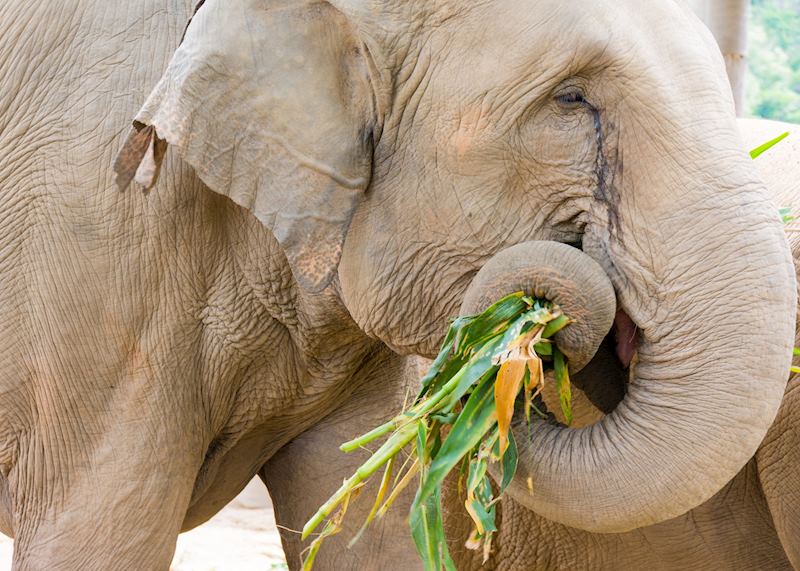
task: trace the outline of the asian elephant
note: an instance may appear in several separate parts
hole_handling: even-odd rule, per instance
[[[509,493],[523,523],[512,527],[536,550],[536,525],[570,526],[570,534],[624,532],[676,518],[718,494],[750,461],[775,418],[786,386],[795,322],[795,274],[780,220],[740,140],[724,68],[713,39],[684,3],[661,0],[552,1],[201,0],[194,11],[188,0],[0,0],[0,364],[0,529],[15,537],[15,570],[168,569],[177,533],[209,518],[259,472],[271,492],[290,567],[297,568],[303,547],[295,531],[367,454],[344,456],[336,445],[388,417],[414,392],[415,356],[434,356],[449,317],[459,314],[467,291],[477,303],[523,288],[550,297],[577,319],[557,338],[576,372],[588,363],[615,321],[622,361],[633,366],[624,394],[598,423],[577,429],[537,422],[530,439],[520,434],[520,474]],[[408,498],[349,551],[343,548],[370,506],[355,502],[347,529],[321,550],[316,569],[419,569],[405,526]],[[524,569],[525,554],[513,551],[507,535],[498,541],[497,568]],[[596,367],[594,360],[581,373],[611,386],[623,375],[622,363]]]

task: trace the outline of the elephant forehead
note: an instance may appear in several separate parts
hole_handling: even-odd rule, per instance
[[[638,75],[643,68],[655,67],[666,58],[685,62],[708,51],[703,41],[698,42],[698,34],[702,27],[689,10],[675,2],[619,0],[597,0],[589,3],[565,2],[557,0],[477,3],[450,27],[441,26],[428,37],[432,53],[445,62],[445,78],[457,80],[460,88],[456,90],[446,81],[438,83],[444,96],[468,98],[488,94],[494,99],[515,100],[547,90],[563,78],[595,66],[601,68],[612,67],[623,74]]]

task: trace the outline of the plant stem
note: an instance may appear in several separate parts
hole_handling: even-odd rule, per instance
[[[302,531],[301,539],[305,539],[345,498],[358,486],[393,457],[416,436],[418,422],[412,422],[401,427],[357,470],[355,474],[345,481],[335,494],[325,502],[306,524]]]
[[[558,317],[547,323],[544,330],[542,334],[542,338],[547,339],[551,337],[573,321],[570,318],[563,314]]]
[[[396,417],[391,420],[352,440],[344,443],[340,446],[340,450],[348,453],[358,449],[364,446],[396,429],[398,417]]]

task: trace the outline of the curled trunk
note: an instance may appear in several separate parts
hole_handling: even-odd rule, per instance
[[[665,320],[660,327],[645,327],[638,348],[638,361],[630,376],[627,394],[617,408],[597,423],[577,430],[536,420],[530,431],[518,424],[515,433],[521,454],[517,475],[508,492],[516,501],[543,516],[570,526],[597,532],[622,532],[680,515],[714,495],[752,457],[774,417],[782,397],[791,355],[794,293],[785,246],[781,246],[780,228],[746,222],[752,234],[732,233],[718,255],[698,267],[682,268],[683,278],[660,310]],[[583,252],[565,246],[542,243],[522,244],[499,254],[500,262],[490,262],[474,279],[461,310],[466,314],[481,309],[486,300],[523,288],[558,302],[578,321],[574,326],[575,338],[560,340],[581,364],[591,356],[610,327],[614,314],[614,293],[603,270]]]

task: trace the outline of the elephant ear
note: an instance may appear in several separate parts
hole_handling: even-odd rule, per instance
[[[116,181],[123,190],[134,180],[147,190],[155,184],[167,144],[175,147],[208,187],[251,211],[274,235],[283,248],[297,281],[309,291],[323,290],[335,273],[351,216],[370,180],[372,155],[372,98],[362,50],[346,17],[326,2],[263,0],[205,0],[193,18],[166,71],[136,117],[131,132],[115,163]]]

